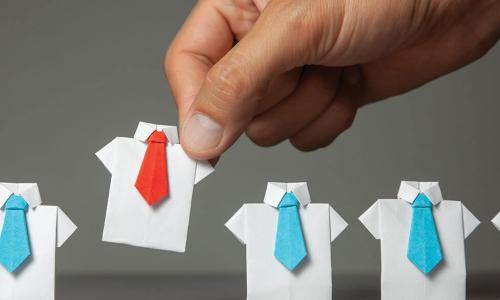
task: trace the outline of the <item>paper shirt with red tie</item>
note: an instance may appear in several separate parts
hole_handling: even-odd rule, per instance
[[[179,143],[177,128],[173,126],[158,125],[140,122],[133,138],[117,137],[96,154],[111,174],[111,182],[108,200],[108,204],[102,240],[106,242],[120,243],[134,246],[179,252],[185,252],[192,196],[194,185],[213,172],[213,168],[209,162],[192,160],[184,151]],[[158,175],[163,167],[167,170],[165,177]],[[165,161],[159,159],[158,153],[166,153]],[[166,138],[166,143],[162,144],[163,133]],[[149,156],[147,152],[154,153]],[[164,152],[159,146],[164,147]]]

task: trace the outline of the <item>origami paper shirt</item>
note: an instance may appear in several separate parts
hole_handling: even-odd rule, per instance
[[[0,183],[0,227],[2,226],[5,216],[5,202],[14,194],[22,196],[29,205],[26,215],[30,241],[31,255],[25,263],[18,269],[14,273],[10,273],[0,266],[0,300],[25,300],[29,299],[44,300],[54,300],[55,273],[55,247],[61,247],[77,228],[74,224],[60,208],[53,206],[41,205],[41,199],[37,184],[33,183]]]
[[[247,256],[247,300],[286,300],[290,299],[299,300],[332,300],[331,244],[348,225],[343,219],[329,204],[310,204],[311,199],[306,183],[276,183],[272,182],[268,184],[263,204],[246,204],[226,223],[226,227],[246,246]],[[299,208],[300,219],[307,249],[307,256],[295,270],[291,271],[278,261],[274,254],[279,213],[278,207],[283,197],[287,192],[293,192],[300,203]]]
[[[381,242],[382,267],[381,290],[382,300],[418,299],[423,300],[441,300],[446,299],[465,300],[466,294],[466,273],[464,241],[475,229],[480,223],[472,213],[459,201],[443,200],[438,182],[424,182],[402,181],[398,194],[398,199],[379,199],[359,218],[373,236]],[[412,204],[420,192],[424,194],[434,205],[432,210],[443,256],[443,260],[430,275],[426,275],[413,264],[407,257],[412,216]]]
[[[133,138],[118,137],[95,154],[99,158],[112,175],[102,241],[126,244],[135,246],[180,252],[185,252],[192,196],[194,185],[214,171],[213,167],[207,162],[196,161],[189,158],[180,145],[176,126],[155,125],[148,123],[140,122]],[[166,148],[169,191],[169,195],[159,203],[153,206],[148,205],[135,186],[137,178],[147,146],[146,141],[155,130],[162,131],[166,134],[168,141]]]

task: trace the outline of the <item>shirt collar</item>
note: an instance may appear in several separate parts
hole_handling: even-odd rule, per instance
[[[162,131],[166,134],[169,143],[174,144],[178,144],[179,140],[176,126],[159,125],[143,122],[139,122],[137,129],[134,135],[134,138],[143,142],[146,142],[149,137],[155,130]]]
[[[292,192],[296,197],[302,206],[308,205],[311,201],[310,196],[306,182],[293,183],[289,183],[269,182],[266,191],[264,199],[264,203],[277,208],[283,197],[287,192]]]
[[[23,197],[27,202],[31,208],[35,208],[42,203],[37,183],[0,183],[0,208],[2,208],[7,200],[14,194],[17,194]]]
[[[406,201],[410,203],[413,203],[418,194],[422,193],[426,195],[435,206],[443,200],[441,190],[438,182],[426,182],[406,181],[402,181],[398,193],[398,198]]]

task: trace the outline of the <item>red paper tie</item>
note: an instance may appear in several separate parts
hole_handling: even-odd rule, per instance
[[[144,157],[135,185],[135,186],[147,203],[151,206],[168,196],[169,192],[167,168],[166,147],[168,140],[164,132],[162,131],[154,131],[147,141],[148,145]]]

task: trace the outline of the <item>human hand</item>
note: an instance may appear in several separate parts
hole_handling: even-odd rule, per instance
[[[322,0],[309,1],[261,0],[200,0],[173,42],[166,56],[165,69],[179,112],[181,143],[188,154],[195,159],[209,159],[222,155],[244,131],[257,145],[270,146],[288,139],[298,150],[309,151],[328,145],[341,133],[350,127],[358,108],[365,104],[403,93],[459,68],[481,57],[496,43],[500,34],[500,0],[382,0],[378,1]]]

